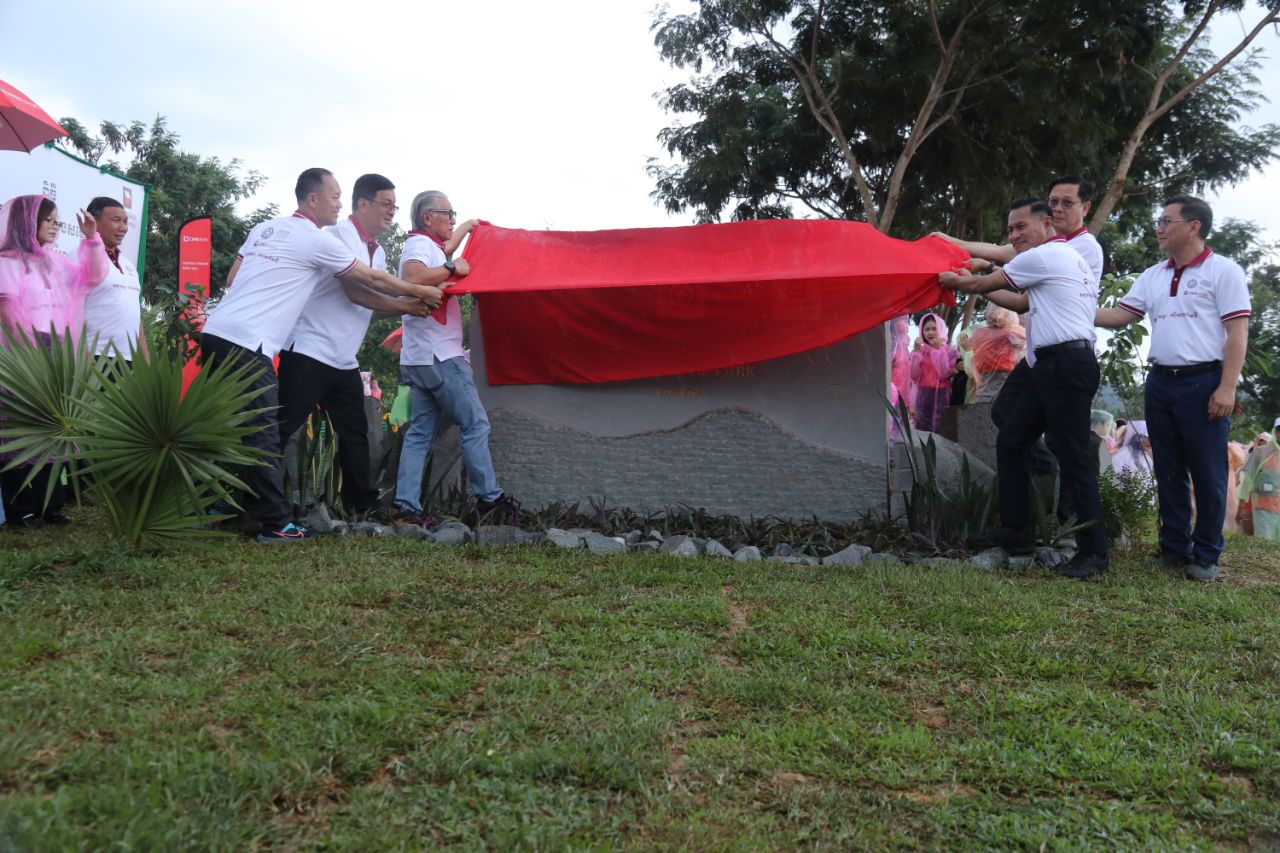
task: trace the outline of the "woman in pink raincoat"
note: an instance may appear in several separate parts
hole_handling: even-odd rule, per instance
[[[82,333],[85,298],[89,290],[101,283],[107,275],[109,262],[92,216],[82,210],[77,218],[83,238],[74,261],[54,249],[60,223],[55,202],[41,195],[15,197],[0,208],[0,324],[11,337],[24,337],[48,345],[54,336],[68,335],[77,341]],[[7,524],[32,527],[46,523],[65,524],[70,520],[61,512],[62,498],[56,488],[47,507],[43,504],[50,466],[20,466],[0,473]],[[38,469],[31,486],[20,488],[33,467]]]
[[[921,349],[911,354],[911,379],[915,386],[915,429],[936,432],[939,427],[943,410],[950,404],[951,381],[955,368],[957,350],[948,344],[948,330],[938,315],[931,313],[925,315],[920,324]]]

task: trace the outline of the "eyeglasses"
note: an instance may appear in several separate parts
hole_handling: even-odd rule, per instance
[[[457,211],[450,209],[436,209],[432,208],[427,210],[428,213],[433,213],[445,215],[452,221],[456,221],[457,217]]]
[[[1160,218],[1153,221],[1153,226],[1155,230],[1160,231],[1165,230],[1170,224],[1177,223],[1184,223],[1199,220],[1189,219],[1180,219]]]
[[[51,224],[60,229],[63,223],[59,220],[52,218],[48,218],[40,220],[41,224]]]
[[[400,208],[394,204],[394,202],[387,200],[365,199],[372,204],[379,206],[395,214]]]
[[[1068,210],[1076,206],[1078,202],[1068,199],[1061,199],[1050,197],[1047,202],[1051,208],[1060,207],[1065,210]]]

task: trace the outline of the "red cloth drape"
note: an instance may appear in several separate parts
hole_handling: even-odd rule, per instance
[[[969,256],[944,241],[932,237],[911,242],[892,239],[862,223],[825,220],[764,220],[698,226],[582,232],[526,231],[481,224],[474,229],[464,253],[473,271],[453,285],[452,292],[477,294],[490,384],[594,383],[719,369],[776,358],[835,343],[900,315],[953,301],[952,293],[938,285],[936,274],[956,266]]]

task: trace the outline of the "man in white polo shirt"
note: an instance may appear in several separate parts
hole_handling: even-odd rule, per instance
[[[1145,385],[1145,413],[1152,449],[1159,507],[1160,562],[1181,570],[1188,579],[1209,582],[1218,579],[1227,495],[1228,468],[1226,448],[1238,381],[1246,353],[1251,306],[1246,277],[1239,265],[1204,246],[1212,226],[1212,210],[1202,199],[1180,195],[1167,202],[1155,223],[1157,242],[1169,259],[1150,267],[1136,281],[1117,307],[1096,310],[1096,323],[1115,329],[1149,315],[1151,322],[1150,366]],[[1192,531],[1191,487],[1195,494],[1195,523]]]
[[[464,357],[462,319],[457,299],[447,299],[443,315],[404,318],[401,358],[401,382],[411,387],[411,422],[403,441],[397,477],[396,514],[410,520],[422,512],[421,494],[424,465],[436,434],[438,412],[443,411],[459,425],[463,460],[471,491],[477,497],[479,517],[495,518],[512,512],[514,507],[497,482],[488,442],[490,426],[474,382],[471,366]],[[468,275],[469,267],[465,258],[454,262],[449,256],[460,234],[455,233],[456,214],[444,193],[428,190],[415,196],[411,208],[413,228],[403,247],[399,272],[406,281],[443,286],[450,277]]]
[[[389,294],[416,297],[431,306],[440,304],[439,289],[409,284],[367,265],[322,226],[335,225],[342,205],[340,188],[330,171],[316,168],[302,172],[294,189],[299,208],[290,216],[266,221],[252,228],[228,276],[228,290],[210,314],[201,336],[201,362],[232,362],[260,367],[252,388],[258,392],[247,408],[265,410],[248,421],[253,431],[243,439],[246,445],[267,451],[266,459],[247,473],[244,480],[253,493],[244,508],[264,524],[258,540],[264,542],[301,541],[310,533],[292,521],[293,507],[284,494],[278,422],[278,382],[271,363],[288,338],[315,286],[333,276]]]
[[[1017,255],[1003,269],[977,276],[947,272],[940,275],[942,285],[985,295],[1000,306],[1030,313],[1028,349],[1035,351],[1031,384],[999,431],[997,442],[1001,525],[983,538],[1016,552],[1030,553],[1034,544],[1028,508],[1028,447],[1048,430],[1058,451],[1063,490],[1069,494],[1080,522],[1091,523],[1079,532],[1079,552],[1058,573],[1082,580],[1108,571],[1109,563],[1095,463],[1089,459],[1090,419],[1093,399],[1099,386],[1099,371],[1094,349],[1093,317],[1097,307],[1098,281],[1086,261],[1055,231],[1052,212],[1044,200],[1019,198],[1012,203],[1008,217],[1008,234]]]
[[[281,442],[286,444],[318,406],[326,412],[338,437],[338,457],[343,476],[342,497],[348,509],[359,514],[369,511],[379,496],[371,481],[367,423],[364,402],[364,387],[356,357],[375,311],[382,317],[430,314],[430,309],[421,300],[391,297],[332,276],[318,283],[306,304],[279,359]],[[352,215],[326,230],[375,270],[386,271],[386,256],[376,239],[391,227],[397,210],[394,184],[381,174],[365,174],[356,180],[352,194]]]
[[[95,197],[86,209],[98,221],[98,230],[111,263],[107,277],[100,286],[90,291],[85,301],[86,340],[93,349],[95,357],[109,356],[131,361],[135,353],[149,360],[145,331],[141,321],[141,287],[137,270],[129,258],[121,254],[121,244],[129,229],[128,215],[121,202],[109,197]]]
[[[1046,189],[1048,203],[1052,212],[1055,232],[1066,239],[1069,245],[1079,253],[1100,282],[1103,273],[1104,254],[1100,243],[1083,223],[1090,209],[1094,185],[1079,175],[1064,175],[1052,179]],[[1029,345],[1025,354],[1005,380],[992,404],[991,417],[997,427],[1001,426],[1015,408],[1018,398],[1029,388],[1035,356]],[[933,234],[964,249],[976,260],[970,263],[971,271],[983,273],[994,272],[996,264],[1009,263],[1017,255],[1012,245],[960,240],[940,232]],[[1030,450],[1032,470],[1038,474],[1052,473],[1057,467],[1055,458],[1040,440]],[[1062,520],[1075,513],[1069,495],[1060,489],[1059,516]],[[1024,327],[1028,325],[1029,319],[1025,314],[1022,318]]]

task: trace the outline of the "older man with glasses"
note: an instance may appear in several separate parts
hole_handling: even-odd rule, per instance
[[[480,519],[494,519],[514,513],[514,504],[498,484],[488,442],[490,424],[478,394],[471,368],[464,354],[461,311],[456,299],[449,299],[446,288],[445,305],[430,316],[404,318],[401,357],[401,382],[411,388],[411,420],[402,445],[393,515],[401,520],[418,521],[422,512],[422,483],[426,459],[436,436],[438,415],[442,412],[459,425],[463,460],[471,490],[477,499]],[[450,256],[477,221],[469,220],[455,228],[457,215],[444,193],[432,190],[417,194],[411,206],[413,228],[404,244],[398,273],[404,280],[417,284],[445,287],[449,279],[470,273],[466,259],[452,260]]]
[[[1213,225],[1211,207],[1198,197],[1179,196],[1169,200],[1154,224],[1159,246],[1169,259],[1146,269],[1117,307],[1097,310],[1095,323],[1116,329],[1149,315],[1152,329],[1145,393],[1145,409],[1158,492],[1160,563],[1181,570],[1188,579],[1209,582],[1219,578],[1228,475],[1227,444],[1237,385],[1246,353],[1251,305],[1245,274],[1240,266],[1204,245]],[[1192,529],[1191,491],[1194,485],[1195,523]]]

